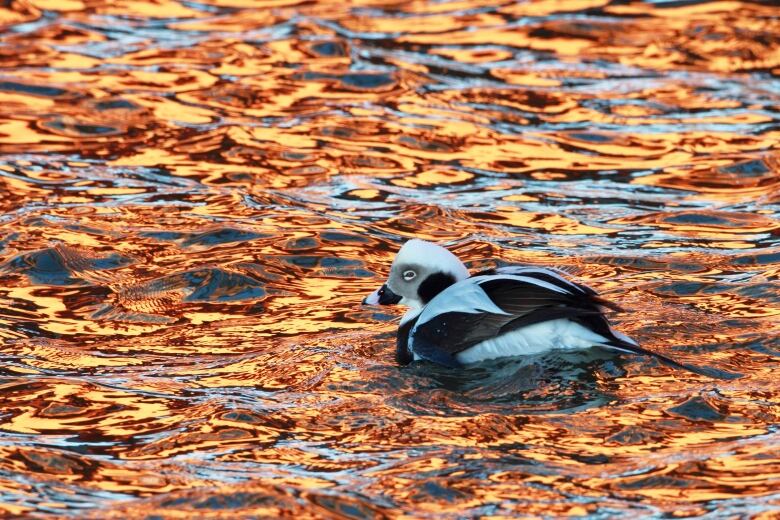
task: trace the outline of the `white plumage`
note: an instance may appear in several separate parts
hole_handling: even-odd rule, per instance
[[[556,319],[527,326],[484,341],[457,354],[456,359],[462,364],[474,363],[497,358],[540,354],[555,350],[579,350],[601,345],[607,342],[605,338],[576,323],[566,319]]]

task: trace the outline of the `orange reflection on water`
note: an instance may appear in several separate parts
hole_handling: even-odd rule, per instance
[[[262,516],[327,517],[753,516],[770,518],[778,512],[778,318],[780,144],[777,85],[780,68],[780,19],[771,3],[718,1],[627,3],[590,0],[495,2],[490,0],[317,2],[290,0],[125,1],[31,0],[0,5],[0,210],[0,335],[3,352],[0,400],[0,511],[7,515],[126,517]],[[643,345],[683,361],[744,374],[726,382],[663,367],[645,358],[596,352],[509,361],[455,372],[420,363],[401,369],[393,362],[399,309],[361,307],[360,300],[382,282],[398,246],[411,236],[444,242],[475,270],[509,262],[558,267],[629,309],[609,319]]]

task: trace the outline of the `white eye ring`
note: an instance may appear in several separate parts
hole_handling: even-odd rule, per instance
[[[404,271],[402,276],[405,281],[409,281],[413,280],[416,276],[416,272],[412,270],[406,270],[408,271]]]

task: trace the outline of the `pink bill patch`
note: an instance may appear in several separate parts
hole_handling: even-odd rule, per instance
[[[381,290],[381,286],[380,288],[374,291],[364,298],[363,303],[365,304],[374,305],[378,305],[379,303],[379,291]]]

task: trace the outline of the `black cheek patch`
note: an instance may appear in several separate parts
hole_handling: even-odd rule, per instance
[[[419,286],[417,292],[423,304],[427,304],[432,299],[448,287],[454,284],[456,281],[454,276],[448,273],[443,273],[439,272],[428,276]]]

